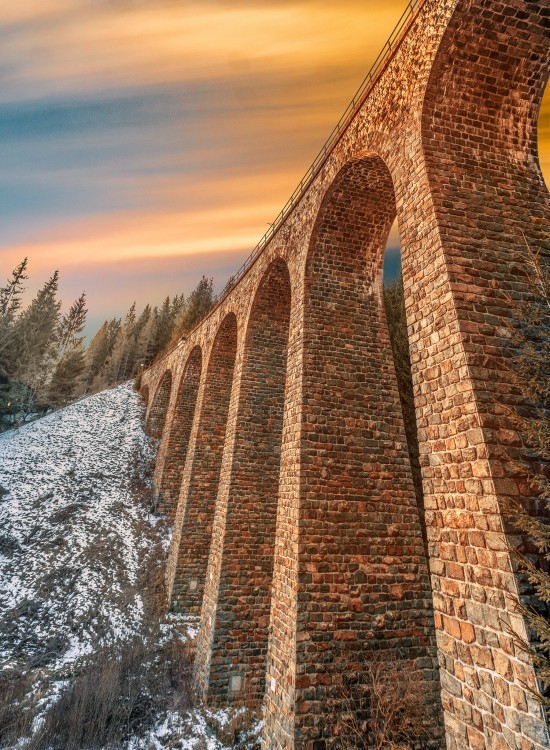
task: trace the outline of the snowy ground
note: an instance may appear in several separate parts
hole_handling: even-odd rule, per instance
[[[143,571],[150,557],[168,543],[166,527],[147,511],[146,503],[136,501],[136,494],[143,493],[155,448],[142,431],[143,407],[130,383],[85,399],[23,427],[0,435],[0,636],[0,674],[31,667],[49,675],[48,687],[41,703],[46,707],[59,698],[77,663],[101,644],[123,641],[140,634],[144,609],[142,594]],[[130,750],[170,748],[216,750],[226,747],[215,736],[211,724],[227,724],[227,714],[214,715],[195,710],[184,716],[168,710],[146,735],[123,745]]]
[[[10,614],[10,628],[0,634],[0,658],[8,660],[23,656],[60,666],[89,651],[98,636],[109,638],[126,637],[140,625],[143,608],[141,595],[137,587],[139,563],[146,555],[150,539],[139,532],[143,522],[155,523],[154,517],[144,518],[142,510],[133,502],[132,483],[136,460],[147,455],[150,447],[141,427],[141,406],[130,386],[126,385],[81,401],[67,408],[0,436],[0,575],[3,585],[0,594],[0,612]],[[106,546],[110,549],[110,564],[107,568],[95,563]]]

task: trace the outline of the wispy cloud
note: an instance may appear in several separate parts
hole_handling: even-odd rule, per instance
[[[254,246],[297,183],[354,92],[406,5],[406,0],[347,0],[337,3],[320,0],[236,0],[232,2],[165,0],[27,0],[0,4],[0,164],[1,259],[7,269],[28,253],[36,285],[58,266],[67,280],[66,293],[87,288],[91,306],[123,309],[132,293],[112,284],[113,275],[132,281],[139,304],[199,278],[198,265],[221,282]],[[541,124],[541,155],[544,167],[550,173],[548,117]]]
[[[28,0],[3,12],[1,61],[8,60],[8,73],[4,82],[4,97],[18,100],[36,96],[38,90],[44,96],[95,91],[128,86],[183,81],[209,81],[212,77],[232,79],[235,74],[265,73],[275,69],[293,71],[322,69],[336,59],[342,64],[355,66],[358,56],[381,45],[405,4],[402,0],[389,0],[382,7],[379,3],[273,2],[228,3],[224,2],[87,2],[83,0]]]

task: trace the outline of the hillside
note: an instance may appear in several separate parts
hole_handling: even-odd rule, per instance
[[[188,689],[189,657],[186,641],[193,636],[195,622],[176,617],[158,622],[163,560],[169,538],[167,526],[151,513],[151,469],[156,447],[143,432],[143,406],[130,383],[82,400],[0,437],[0,635],[0,747],[101,747],[101,741],[92,738],[92,729],[75,743],[63,725],[59,740],[55,723],[63,713],[67,725],[74,702],[82,709],[83,693],[93,691],[88,699],[94,713],[104,700],[110,713],[122,712],[129,728],[118,740],[109,735],[104,747],[215,749],[231,746],[217,740],[212,727],[228,725],[227,713],[217,716],[194,709],[180,694]],[[136,698],[128,709],[129,698],[99,694],[104,676],[114,681],[112,663],[121,665],[116,673],[117,688],[131,686]],[[56,740],[50,745],[53,727]]]
[[[0,595],[1,610],[11,621],[10,629],[1,628],[2,658],[8,660],[29,657],[38,662],[59,667],[90,651],[97,637],[111,639],[127,637],[140,626],[143,609],[141,594],[137,587],[139,563],[145,560],[153,539],[139,531],[143,523],[155,523],[133,502],[131,482],[140,457],[144,466],[150,447],[141,429],[140,406],[128,385],[86,399],[17,430],[0,435],[0,481],[2,530],[0,540],[0,574],[6,585]],[[96,563],[108,545],[110,566],[104,568]]]

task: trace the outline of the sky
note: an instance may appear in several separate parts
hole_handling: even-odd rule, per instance
[[[23,257],[29,256],[28,297],[32,296],[57,267],[61,273],[60,294],[66,305],[86,290],[90,312],[88,333],[107,318],[123,315],[130,304],[160,303],[166,294],[189,293],[203,274],[214,277],[217,291],[242,263],[283,206],[356,91],[407,4],[406,0],[228,0],[224,2],[169,0],[0,0],[0,283]],[[546,179],[550,184],[550,95],[547,90],[539,124],[539,148]]]

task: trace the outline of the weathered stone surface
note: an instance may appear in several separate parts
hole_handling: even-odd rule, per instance
[[[169,369],[164,371],[160,380],[154,392],[154,396],[147,410],[146,423],[146,430],[153,438],[160,439],[165,428],[165,423],[171,394],[172,380],[172,374]],[[142,389],[142,394],[148,401],[149,393],[149,388],[145,384]]]
[[[189,465],[188,478],[182,485],[183,501],[179,506],[168,568],[168,577],[172,609],[193,614],[200,614],[212,534],[215,506],[219,483],[237,344],[237,323],[234,314],[229,313],[221,325],[211,350],[203,391],[199,395],[201,410],[192,458]],[[185,537],[181,539],[181,531],[185,528]]]
[[[225,456],[229,480],[226,486],[220,486],[213,533],[212,550],[208,567],[200,633],[197,646],[198,662],[197,676],[204,696],[211,701],[243,700],[260,701],[265,688],[265,664],[270,607],[279,477],[281,436],[290,309],[290,280],[286,263],[278,258],[270,266],[260,284],[249,316],[245,338],[232,451]]]
[[[155,469],[159,511],[171,517],[175,515],[187,453],[201,375],[202,361],[201,351],[199,347],[195,347],[191,352],[188,359],[177,391],[175,403],[170,412],[170,421],[164,432]]]
[[[236,336],[219,381],[203,366],[185,454],[169,574],[173,603],[196,612],[202,600],[197,666],[202,692],[211,700],[264,696],[264,747],[307,750],[332,747],[339,711],[339,681],[344,670],[357,670],[374,647],[403,652],[426,692],[440,693],[448,749],[545,748],[548,739],[541,712],[528,692],[536,685],[532,665],[509,638],[509,626],[525,637],[525,624],[513,609],[519,597],[501,514],[502,501],[529,493],[508,460],[520,457],[521,443],[506,410],[517,403],[505,357],[508,321],[527,292],[523,239],[545,259],[549,253],[549,200],[536,157],[536,120],[549,60],[545,4],[494,0],[422,0],[358,109],[298,204],[235,287],[186,340],[142,376],[150,403],[148,428],[158,436],[167,413],[157,472],[158,487],[162,484],[178,391],[191,353],[198,346],[204,363],[216,361],[212,350],[228,316],[234,315]],[[394,215],[399,221],[429,562],[429,577],[381,301],[381,253]],[[195,543],[201,574],[189,568]],[[199,580],[196,597],[187,597],[191,580]]]

